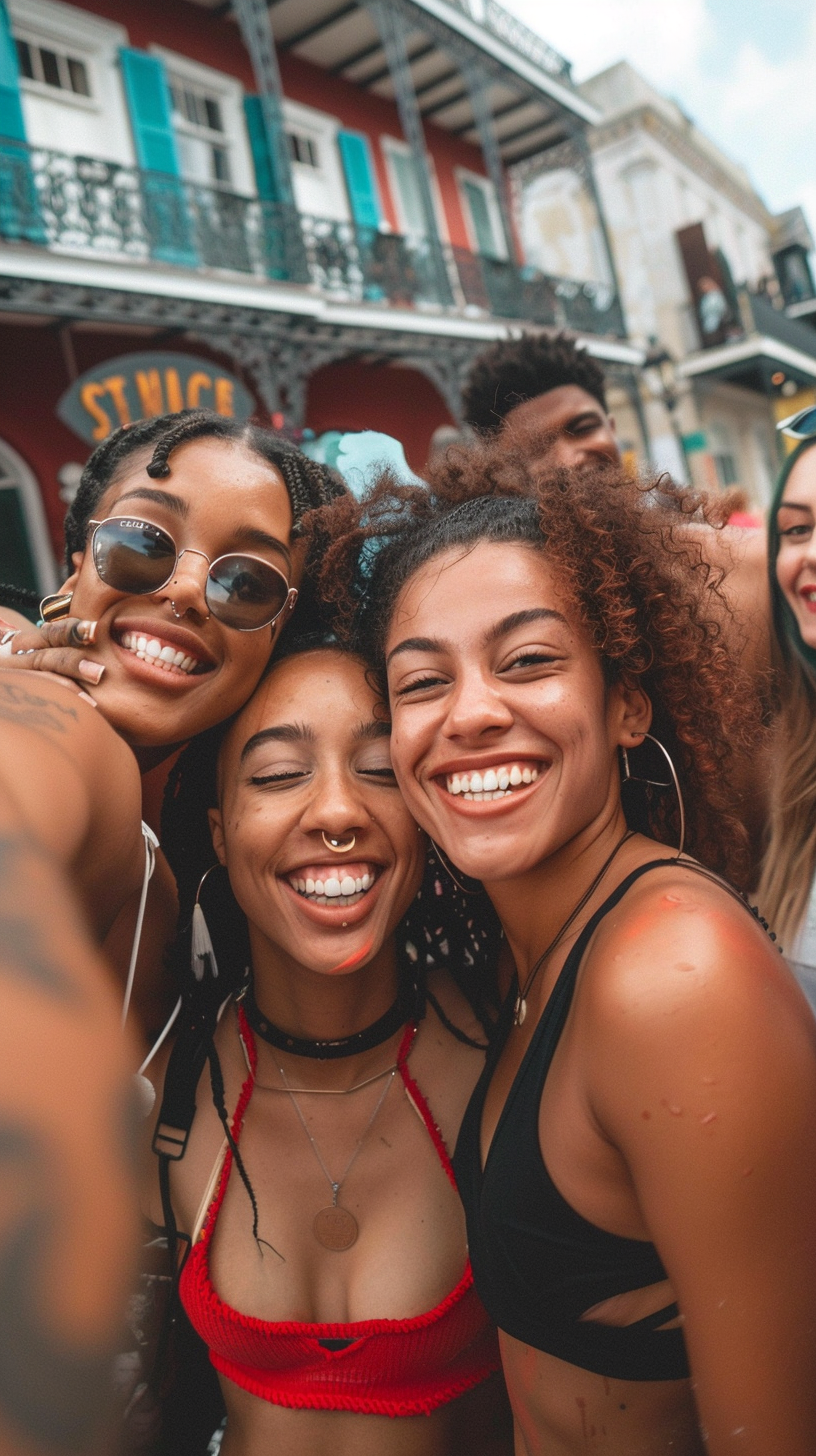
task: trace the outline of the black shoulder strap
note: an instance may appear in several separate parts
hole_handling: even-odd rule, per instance
[[[153,1137],[152,1148],[157,1155],[175,1161],[184,1157],[196,1109],[196,1092],[208,1055],[212,1034],[209,1017],[198,1015],[181,1028],[177,1036],[167,1065],[162,1101]]]

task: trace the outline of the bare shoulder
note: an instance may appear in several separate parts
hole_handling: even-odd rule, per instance
[[[55,682],[38,680],[33,673],[8,671],[0,674],[0,779],[20,812],[29,832],[74,877],[75,885],[100,927],[105,927],[137,883],[143,859],[140,834],[141,802],[140,778],[134,754],[95,708]]]
[[[135,770],[134,756],[99,711],[74,692],[47,678],[22,670],[18,672],[9,670],[0,675],[0,739],[8,740],[9,735],[31,735],[39,740],[38,752],[42,753],[46,743],[50,743],[56,752],[69,756],[78,764],[93,764],[99,772],[111,760],[121,771],[127,763]]]
[[[727,1080],[748,1097],[751,1086],[782,1072],[816,1087],[816,1023],[779,950],[756,919],[725,888],[688,869],[669,864],[665,870],[654,871],[637,883],[603,924],[587,956],[581,997],[587,1040],[593,1042],[592,1075],[595,1088],[618,1104],[667,1084],[668,1068],[673,1087],[701,1086],[708,1075]]]
[[[720,882],[667,859],[666,868],[651,872],[636,883],[600,926],[587,958],[587,985],[595,1012],[601,1015],[647,1016],[664,1012],[667,1006],[693,1005],[702,1001],[712,1007],[718,999],[736,997],[745,1005],[756,999],[766,1006],[769,996],[787,997],[792,987],[796,1007],[795,982],[788,972],[779,949],[750,910]]]

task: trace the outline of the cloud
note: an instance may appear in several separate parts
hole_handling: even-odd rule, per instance
[[[547,8],[543,16],[541,0],[503,0],[509,9],[574,63],[575,77],[580,80],[621,59],[626,59],[657,85],[671,88],[698,63],[711,33],[711,24],[704,0],[631,0],[576,0],[573,4]]]
[[[812,145],[816,121],[816,13],[814,9],[800,44],[786,58],[775,61],[762,52],[755,41],[743,40],[734,50],[733,62],[715,87],[700,88],[699,100],[694,101],[701,124],[725,149],[743,161],[773,211],[799,204],[807,207],[812,227],[816,222],[816,151]]]
[[[804,205],[813,231],[816,227],[816,46],[816,6],[792,6],[806,21],[795,45],[779,60],[763,50],[761,30],[748,37],[740,20],[740,5],[712,7],[711,0],[573,0],[572,4],[543,8],[540,0],[503,0],[504,4],[572,61],[578,81],[624,58],[654,84],[678,100],[706,134],[729,155],[743,164],[772,212]]]

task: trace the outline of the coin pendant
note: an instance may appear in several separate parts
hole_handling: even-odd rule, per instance
[[[315,1216],[313,1223],[313,1232],[318,1242],[328,1250],[340,1252],[351,1248],[357,1240],[359,1231],[356,1219],[347,1209],[335,1205],[322,1208]]]
[[[520,996],[517,999],[515,1007],[515,1024],[520,1027],[524,1022],[527,1012],[527,1005],[526,1000]]]

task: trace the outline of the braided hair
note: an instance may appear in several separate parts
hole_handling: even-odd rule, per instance
[[[65,516],[65,569],[72,571],[72,555],[85,549],[89,523],[103,495],[133,455],[152,446],[152,455],[145,469],[151,479],[166,479],[170,474],[169,456],[180,446],[195,439],[212,438],[237,443],[278,469],[285,483],[293,514],[292,538],[300,536],[305,513],[348,492],[339,473],[305,456],[301,451],[266,428],[198,408],[151,418],[120,427],[98,446],[84,467],[77,492]],[[39,605],[39,594],[0,583],[0,604],[31,611]]]
[[[101,498],[120,473],[123,466],[135,453],[153,446],[153,454],[146,467],[147,475],[155,480],[170,476],[169,456],[180,446],[196,439],[213,438],[238,444],[277,468],[283,477],[290,498],[294,519],[293,536],[300,534],[302,519],[309,509],[328,503],[346,491],[339,476],[324,466],[309,459],[293,445],[263,427],[201,409],[183,411],[126,425],[113,432],[94,452],[84,468],[76,495],[67,513],[65,522],[66,564],[70,570],[72,553],[84,549],[89,522]]]

